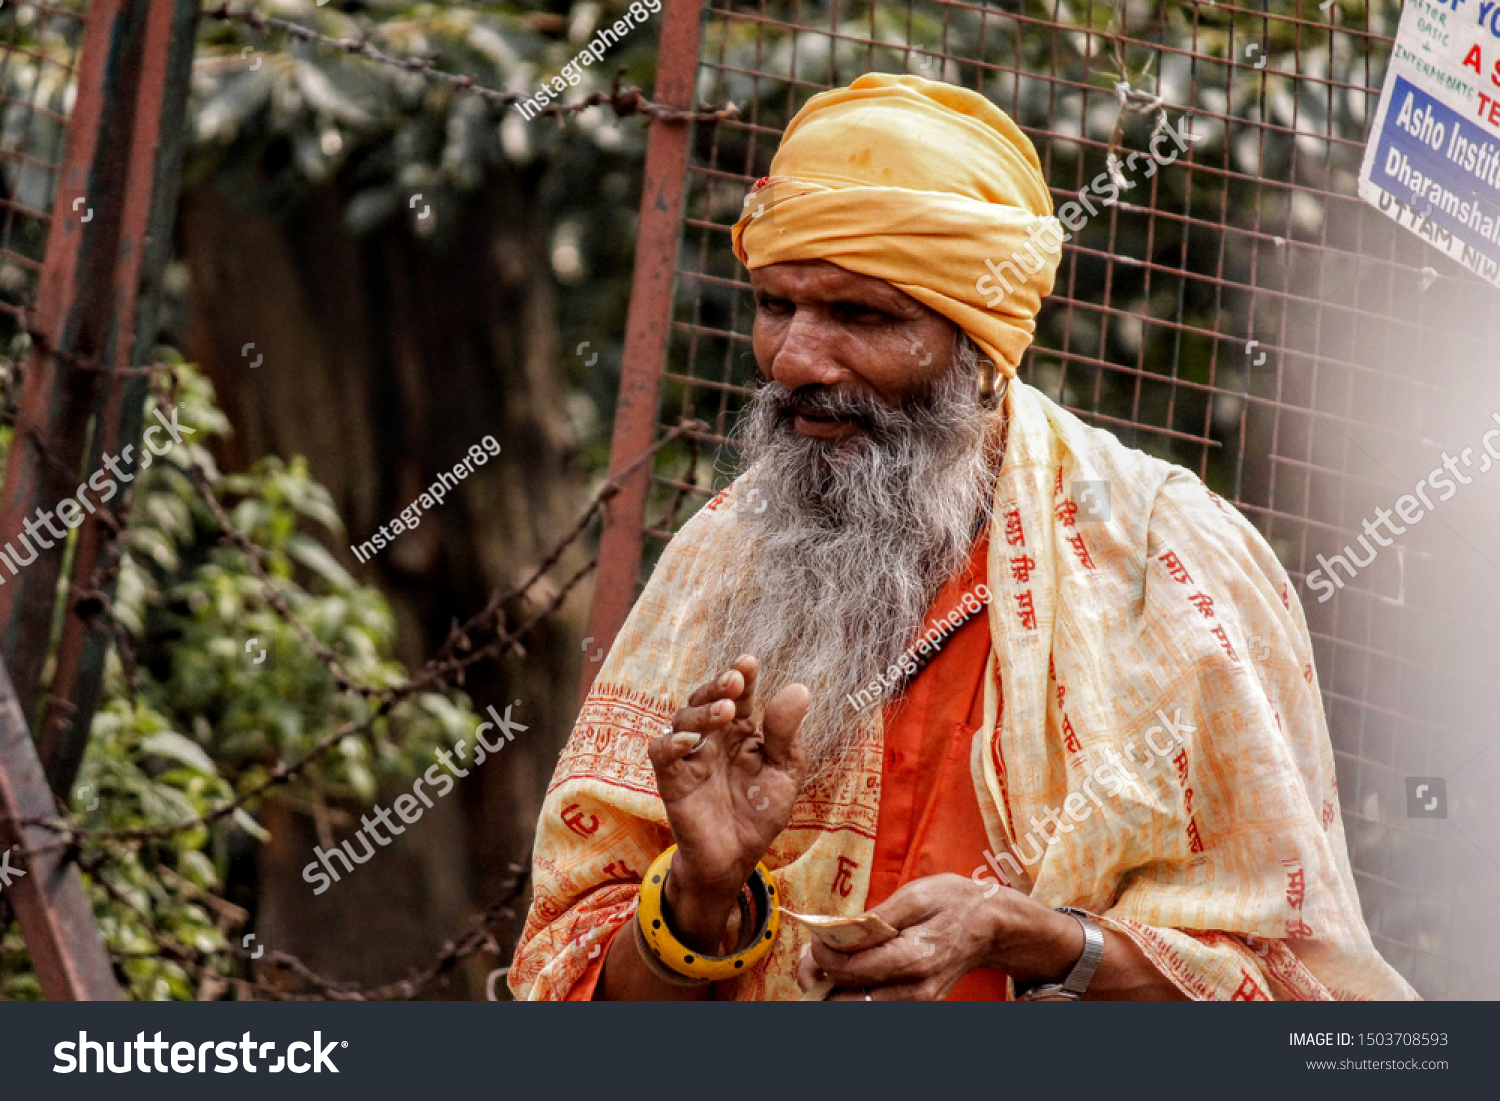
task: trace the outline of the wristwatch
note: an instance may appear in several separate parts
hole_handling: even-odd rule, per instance
[[[1072,907],[1055,907],[1056,912],[1068,914],[1078,920],[1084,931],[1085,943],[1082,954],[1065,979],[1060,983],[1047,983],[1029,987],[1017,994],[1018,1000],[1037,1000],[1051,998],[1079,1000],[1086,991],[1102,959],[1104,947],[1103,932],[1086,911]]]

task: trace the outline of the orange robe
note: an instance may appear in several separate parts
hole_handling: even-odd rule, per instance
[[[973,735],[983,722],[983,675],[990,643],[986,616],[976,615],[951,634],[932,662],[913,679],[903,694],[884,706],[885,735],[880,806],[867,908],[876,906],[913,879],[950,872],[967,877],[982,864],[988,842],[970,769],[969,755]],[[977,541],[966,569],[948,583],[937,597],[917,638],[960,605],[963,595],[984,582],[988,531]],[[961,979],[948,1000],[1005,1000],[1007,976],[999,970],[979,969]],[[569,1001],[591,1001],[609,949],[609,942],[568,994]]]
[[[881,794],[867,909],[876,907],[900,887],[915,879],[946,873],[968,877],[983,864],[988,843],[970,766],[972,738],[983,722],[983,676],[990,646],[987,619],[980,613],[953,632],[932,662],[911,682],[904,694],[886,705]],[[987,532],[976,545],[967,568],[942,590],[934,603],[922,632],[960,605],[963,595],[985,581],[985,559],[989,541]],[[978,969],[959,980],[948,1000],[1005,1000],[1007,975],[997,969]]]

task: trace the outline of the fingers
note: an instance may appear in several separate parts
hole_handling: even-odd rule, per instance
[[[693,706],[708,704],[720,699],[737,700],[740,706],[739,717],[746,717],[749,713],[749,708],[758,671],[758,661],[753,655],[742,654],[732,663],[731,667],[712,680],[706,682],[695,689],[689,698],[688,705]]]
[[[669,731],[655,738],[648,747],[648,755],[656,769],[660,772],[682,760],[695,750],[704,735],[693,733],[674,733]]]
[[[871,912],[901,932],[899,936],[871,947],[851,952],[839,952],[819,943],[813,945],[814,962],[844,985],[856,982],[866,985],[898,979],[915,979],[923,974],[942,943],[938,925],[931,921],[943,909],[944,901],[955,890],[964,891],[971,885],[961,877],[953,874],[919,878],[904,885]]]
[[[795,976],[806,1000],[820,997],[832,1001],[864,1001],[940,1000],[946,993],[934,976],[925,975],[919,968],[904,982],[891,980],[909,977],[902,975],[887,975],[880,981],[872,981],[865,985],[851,986],[836,974],[827,972],[820,966],[816,948],[823,948],[824,952],[846,960],[850,958],[815,941],[802,949]]]
[[[823,977],[821,971],[812,959],[810,946],[805,944],[800,955],[796,972],[796,978],[800,988],[805,992],[809,990]]]
[[[731,701],[722,700],[696,707],[683,708],[674,716],[672,724],[649,744],[648,754],[654,766],[659,770],[667,768],[693,753],[715,732],[734,720],[735,708]]]
[[[797,734],[810,702],[810,692],[804,684],[796,683],[785,687],[767,704],[763,722],[764,750],[767,759],[776,766],[800,765],[805,759],[805,752],[796,741]]]
[[[758,658],[749,654],[742,654],[733,664],[732,669],[738,672],[743,683],[743,689],[737,697],[737,717],[746,718],[751,715],[753,700],[759,671]]]
[[[869,987],[920,980],[926,973],[929,961],[918,950],[911,937],[905,935],[877,947],[850,954],[841,953],[818,942],[812,944],[811,958],[813,963],[841,987]]]
[[[670,729],[651,743],[649,754],[656,768],[665,768],[689,755],[701,746],[707,737],[723,729],[732,722],[749,714],[749,699],[758,670],[758,661],[752,655],[741,655],[730,668],[714,679],[697,687],[689,697],[688,705],[674,715]]]
[[[672,722],[673,730],[679,732],[693,732],[708,734],[733,721],[736,716],[736,708],[733,700],[721,699],[713,702],[681,708],[674,716]]]
[[[706,704],[719,699],[733,699],[739,694],[743,687],[744,676],[732,666],[717,677],[698,686],[689,697],[688,706],[696,706]]]
[[[963,877],[943,875],[912,880],[896,890],[883,902],[871,911],[897,929],[902,930],[927,920],[941,908],[944,888],[954,889],[953,885],[946,882],[949,878],[962,881]],[[961,882],[956,888],[963,891],[969,884]]]

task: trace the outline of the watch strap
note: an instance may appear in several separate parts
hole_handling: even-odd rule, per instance
[[[1086,992],[1102,959],[1104,948],[1103,932],[1088,912],[1074,907],[1055,907],[1057,912],[1067,914],[1075,918],[1083,929],[1085,940],[1083,952],[1063,982],[1048,983],[1028,988],[1020,997],[1026,1000],[1037,1000],[1051,998],[1080,1000]]]

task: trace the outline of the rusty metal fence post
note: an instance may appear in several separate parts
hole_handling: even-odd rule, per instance
[[[0,506],[0,544],[31,544],[37,558],[0,588],[0,648],[27,720],[39,718],[38,701],[66,544],[38,512],[74,495],[100,462],[101,446],[86,465],[83,452],[91,431],[97,444],[118,444],[122,404],[117,371],[154,338],[154,287],[164,260],[181,163],[181,130],[197,10],[191,0],[150,3],[97,0],[87,14],[68,147],[57,186],[40,287],[26,322],[32,345],[24,373],[16,437],[9,454]],[[103,522],[96,513],[83,528],[80,551],[91,552]],[[106,409],[114,415],[112,423],[95,422]]]
[[[113,344],[107,368],[115,373],[146,361],[155,342],[163,272],[168,258],[187,139],[186,111],[198,16],[195,0],[151,3],[139,84],[132,108],[127,180],[123,206],[114,310],[120,336]],[[67,605],[51,683],[36,726],[38,744],[53,790],[62,795],[70,788],[84,754],[92,717],[98,704],[111,636],[95,619],[115,595],[114,572],[106,561],[114,551],[115,527],[97,520],[80,528],[69,577]],[[119,455],[128,444],[137,456],[120,464],[129,471],[138,465],[149,379],[144,375],[113,375],[95,402],[92,456],[79,484],[100,470],[103,455]]]
[[[52,829],[36,825],[18,826],[20,820],[53,818],[55,804],[8,676],[0,663],[0,846],[25,850],[30,856],[6,890],[6,899],[15,915],[44,995],[51,1000],[120,1000],[120,991],[86,893],[66,846]],[[7,920],[0,914],[0,928]]]
[[[655,433],[663,364],[670,335],[670,311],[682,229],[683,199],[692,123],[653,118],[649,130],[631,294],[611,452],[610,478],[616,477],[628,463],[651,446]],[[588,634],[608,649],[633,604],[642,556],[644,519],[651,474],[648,464],[624,479],[620,490],[606,506]],[[683,111],[693,106],[701,31],[702,0],[666,0],[659,49],[655,99]],[[587,693],[599,665],[585,660],[579,698]]]

